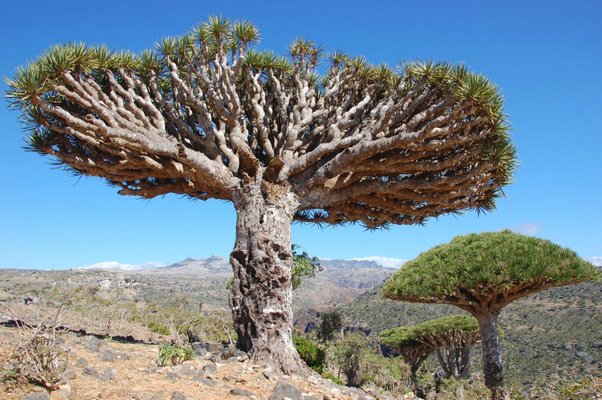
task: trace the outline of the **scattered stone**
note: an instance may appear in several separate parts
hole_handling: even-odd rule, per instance
[[[100,357],[102,361],[111,362],[113,361],[115,357],[113,352],[109,349],[105,349],[101,351]]]
[[[215,387],[217,384],[217,382],[204,376],[198,376],[194,379],[199,382],[200,382],[209,387]]]
[[[269,400],[280,400],[284,399],[295,400],[303,400],[303,396],[301,391],[289,382],[283,381],[278,381],[272,393],[269,398]]]
[[[181,364],[172,368],[172,371],[180,375],[184,375],[188,376],[192,375],[194,371],[189,365],[185,364]]]
[[[234,350],[234,355],[240,357],[247,357],[248,359],[248,354],[245,352],[241,350],[237,349]]]
[[[75,365],[79,367],[84,367],[88,365],[88,363],[86,359],[82,357],[79,357],[77,360]]]
[[[205,344],[198,342],[196,342],[191,345],[196,354],[196,355],[201,357],[205,356],[208,351],[204,345]]]
[[[593,361],[593,357],[588,353],[584,351],[579,351],[575,353],[577,357],[588,363],[592,363]]]
[[[129,393],[129,397],[130,395],[133,400],[165,400],[165,395],[161,392],[151,392],[145,391],[147,392],[133,392]]]
[[[36,392],[34,393],[30,393],[23,396],[22,400],[50,400],[50,395],[46,392]]]
[[[102,374],[100,376],[100,380],[104,382],[112,381],[115,379],[116,373],[115,369],[107,367],[107,368],[104,369]]]
[[[68,400],[71,394],[71,386],[67,384],[59,386],[59,389],[53,392],[52,397],[53,400]]]
[[[183,393],[179,391],[173,391],[171,395],[171,400],[187,400],[187,396]]]
[[[24,298],[19,302],[25,305],[38,304],[42,303],[40,297],[36,296],[28,296]]]
[[[67,332],[67,338],[72,342],[79,344],[81,343],[81,340],[78,334],[74,332]]]
[[[76,373],[74,369],[68,368],[70,369],[67,369],[63,372],[62,377],[63,379],[68,380],[75,379],[76,377]]]
[[[95,352],[98,351],[102,343],[100,339],[95,336],[88,336],[83,342],[84,347],[89,351]]]
[[[266,378],[267,380],[271,380],[274,379],[274,376],[271,370],[265,369],[267,370],[262,371],[262,376]]]
[[[217,372],[217,368],[215,364],[211,363],[209,364],[207,364],[202,368],[205,373],[209,374],[213,374]]]
[[[177,373],[173,371],[168,371],[164,376],[165,379],[173,381],[177,380],[180,377]]]
[[[119,360],[129,360],[130,358],[130,356],[128,354],[124,353],[114,353],[115,358]]]
[[[162,368],[157,366],[152,366],[148,368],[148,372],[153,374],[160,373],[162,372]]]
[[[95,377],[98,377],[99,375],[98,371],[93,367],[88,365],[86,365],[83,369],[83,374]]]
[[[235,356],[231,356],[233,357],[229,357],[227,360],[228,363],[237,363],[239,361],[239,357]]]
[[[234,388],[229,391],[230,394],[235,396],[239,396],[256,397],[256,394],[253,392],[249,390],[241,388]]]
[[[196,380],[201,377],[203,377],[205,376],[205,372],[201,370],[195,370],[193,371],[192,372],[192,379]]]

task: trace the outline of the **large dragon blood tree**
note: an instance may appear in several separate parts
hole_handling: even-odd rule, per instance
[[[305,39],[293,41],[287,57],[251,49],[260,37],[255,25],[214,16],[185,36],[160,40],[155,49],[137,55],[76,43],[56,46],[8,80],[8,99],[24,113],[22,118],[30,128],[29,146],[80,174],[98,176],[119,188],[119,194],[148,198],[173,193],[203,200],[212,198],[231,201],[237,212],[236,240],[230,259],[235,275],[230,301],[241,349],[252,350],[255,361],[289,372],[305,370],[291,341],[291,221],[327,224],[360,223],[371,229],[394,224],[422,224],[430,217],[472,209],[489,210],[510,178],[514,163],[514,150],[509,140],[500,93],[488,79],[449,64],[409,63],[401,73],[338,53],[323,57],[321,49]],[[320,60],[327,60],[327,69],[321,77],[315,70]]]
[[[483,368],[486,386],[491,390],[493,400],[502,399],[508,396],[504,386],[503,369],[497,324],[499,314],[503,307],[520,298],[550,288],[601,279],[600,270],[579,257],[572,250],[561,247],[547,240],[521,235],[506,230],[501,232],[490,232],[456,237],[450,243],[437,246],[421,254],[415,259],[407,263],[386,282],[383,288],[384,297],[396,300],[421,303],[436,303],[453,305],[470,313],[477,319],[482,342]]]

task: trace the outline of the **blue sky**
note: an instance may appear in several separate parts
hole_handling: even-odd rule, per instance
[[[162,36],[182,34],[213,13],[236,19],[250,19],[260,28],[263,39],[259,47],[284,54],[290,41],[299,36],[315,41],[329,51],[340,50],[353,55],[364,55],[369,61],[397,66],[404,60],[419,59],[462,63],[494,80],[504,95],[521,166],[496,211],[483,215],[446,216],[429,222],[425,227],[396,226],[387,231],[367,232],[360,227],[320,228],[294,225],[293,240],[312,254],[327,258],[358,258],[374,256],[407,259],[463,233],[508,229],[539,236],[576,250],[584,258],[602,261],[602,36],[602,1],[511,1],[495,2],[471,1],[245,1],[64,1],[34,1],[4,0],[0,17],[0,76],[11,76],[17,66],[25,64],[58,42],[76,41],[138,51],[151,47]],[[170,263],[189,257],[228,256],[234,241],[235,214],[231,204],[216,201],[192,202],[173,196],[147,201],[120,196],[99,178],[75,178],[63,171],[51,168],[50,160],[22,150],[23,138],[17,112],[9,110],[5,101],[0,101],[0,268],[71,268],[107,261],[136,264],[152,261]]]

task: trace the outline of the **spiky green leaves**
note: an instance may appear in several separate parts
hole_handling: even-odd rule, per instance
[[[246,66],[258,70],[268,70],[290,74],[293,72],[293,66],[289,59],[278,55],[271,51],[266,51],[260,52],[252,50],[246,53],[244,60]]]
[[[416,302],[444,302],[453,304],[455,298],[464,298],[463,293],[469,292],[479,296],[508,293],[510,301],[516,295],[526,295],[549,287],[565,285],[601,279],[600,270],[576,255],[572,250],[561,247],[549,241],[505,231],[489,233],[473,234],[454,238],[450,243],[437,246],[421,254],[415,259],[407,263],[386,282],[383,288],[383,295],[391,299]],[[504,296],[495,301],[505,302]]]
[[[229,18],[225,18],[221,16],[210,16],[207,21],[194,28],[192,35],[205,50],[211,53],[219,51],[228,51],[245,50],[248,46],[259,42],[260,38],[260,33],[257,27],[253,24],[246,20],[231,22]]]

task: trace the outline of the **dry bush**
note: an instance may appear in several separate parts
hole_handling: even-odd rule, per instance
[[[43,321],[36,325],[19,318],[8,306],[4,306],[12,315],[19,332],[19,340],[4,368],[4,376],[17,382],[26,381],[39,385],[49,390],[55,390],[59,388],[62,375],[68,365],[69,348],[65,345],[61,337],[65,330],[59,327],[57,322],[62,306],[58,309],[53,319],[49,321]]]

